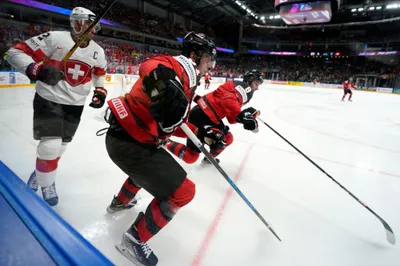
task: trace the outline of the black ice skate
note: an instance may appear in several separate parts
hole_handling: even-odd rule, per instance
[[[207,157],[204,157],[203,161],[202,159],[202,164],[207,165],[212,165],[211,161],[208,160]],[[213,158],[215,159],[218,164],[220,161],[218,158]]]
[[[154,266],[158,264],[158,259],[147,243],[141,241],[138,234],[137,229],[137,225],[144,214],[145,213],[141,212],[134,223],[125,233],[122,238],[122,241],[120,245],[116,245],[116,248],[127,258],[134,263],[141,266]]]
[[[127,205],[125,205],[117,200],[115,196],[114,197],[111,203],[107,208],[107,212],[111,214],[116,213],[116,212],[129,209],[137,205],[137,199],[135,198],[130,201]]]

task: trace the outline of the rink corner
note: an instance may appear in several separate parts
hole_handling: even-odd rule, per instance
[[[0,256],[0,262],[8,257],[21,257],[22,253],[35,248],[35,254],[26,254],[33,266],[35,259],[44,260],[47,256],[53,261],[55,265],[113,265],[108,259],[86,240],[37,195],[12,171],[0,160],[0,198],[2,219],[0,221],[0,231],[2,238],[7,240],[4,248],[8,250],[8,254]],[[24,248],[15,249],[12,247],[21,246],[21,243],[11,243],[21,241]],[[43,254],[40,259],[37,254]],[[20,230],[13,230],[19,227]],[[18,236],[14,235],[16,231]],[[7,219],[2,218],[11,217]]]

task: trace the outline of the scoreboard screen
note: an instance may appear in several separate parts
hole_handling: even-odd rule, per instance
[[[303,24],[326,23],[330,21],[332,16],[331,1],[323,1],[305,2],[293,0],[275,0],[275,7],[279,10],[279,14],[286,24],[291,25]]]

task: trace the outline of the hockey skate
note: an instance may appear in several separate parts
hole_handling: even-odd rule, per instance
[[[137,265],[142,266],[154,266],[158,264],[158,259],[147,243],[141,241],[138,234],[137,229],[137,225],[142,217],[145,215],[141,212],[134,223],[124,234],[122,238],[121,244],[115,246],[124,256]]]
[[[107,212],[111,214],[124,210],[130,209],[136,205],[137,205],[137,199],[135,198],[132,199],[129,203],[125,205],[117,200],[117,199],[114,195],[114,197],[111,203],[107,208]]]
[[[212,165],[211,161],[208,160],[207,157],[204,157],[201,163],[203,165]],[[218,164],[220,161],[218,158],[213,158],[215,159]]]
[[[50,206],[54,206],[58,204],[59,199],[57,194],[55,186],[55,182],[52,183],[52,184],[47,187],[42,187],[42,192],[43,198]]]
[[[35,192],[37,192],[39,184],[38,185],[37,175],[36,177],[36,173],[37,172],[33,171],[27,183],[27,186],[33,190]]]

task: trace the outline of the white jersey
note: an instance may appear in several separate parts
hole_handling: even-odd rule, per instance
[[[42,97],[50,101],[62,104],[81,106],[85,104],[86,99],[90,92],[92,87],[104,87],[106,68],[106,62],[104,50],[97,43],[92,40],[87,47],[83,48],[78,47],[67,62],[61,66],[62,59],[75,44],[69,31],[51,31],[31,38],[26,41],[16,45],[8,51],[8,62],[22,73],[26,75],[26,68],[30,63],[48,60],[51,65],[58,66],[64,71],[65,77],[54,86],[51,86],[41,81],[37,81],[36,86],[36,92]]]

